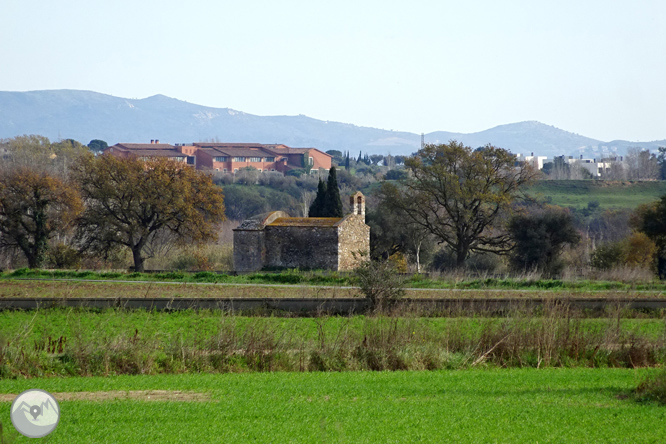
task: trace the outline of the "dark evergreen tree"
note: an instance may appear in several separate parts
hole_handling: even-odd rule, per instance
[[[309,209],[308,216],[311,217],[326,217],[322,214],[324,206],[326,195],[327,187],[326,183],[321,180],[320,177],[318,184],[317,194]]]
[[[90,142],[87,146],[93,153],[97,154],[101,154],[108,146],[107,142],[104,141],[99,139],[94,139],[90,141]]]
[[[348,171],[349,171],[350,167],[350,158],[349,153],[348,151],[345,160],[345,170]]]
[[[343,217],[343,208],[338,185],[336,169],[335,167],[331,167],[329,173],[324,202],[322,217]]]
[[[362,156],[362,152],[360,150],[359,155],[357,161],[357,163],[360,163],[361,162],[363,158]]]
[[[565,211],[547,210],[529,214],[517,215],[510,220],[509,227],[510,234],[515,241],[515,245],[510,259],[512,267],[519,271],[529,271],[533,269],[537,269],[552,277],[560,273],[564,265],[559,258],[566,244],[575,245],[580,241],[580,236],[575,228],[572,216]]]

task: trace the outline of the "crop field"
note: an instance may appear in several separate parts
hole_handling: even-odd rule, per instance
[[[63,298],[71,297],[144,298],[206,297],[211,298],[249,298],[253,297],[272,298],[290,297],[319,298],[354,297],[360,295],[350,274],[320,271],[287,271],[279,273],[251,273],[237,276],[210,272],[188,273],[184,272],[138,273],[21,269],[15,271],[0,273],[0,297],[40,297]],[[599,292],[603,292],[605,297],[660,297],[666,294],[666,283],[657,279],[625,282],[583,279],[566,280],[500,277],[468,278],[456,276],[435,276],[411,275],[405,276],[404,283],[407,297],[417,298],[458,297],[490,298],[526,295],[530,297],[543,297],[541,293],[562,296],[573,294],[577,297],[599,297]]]
[[[517,312],[505,317],[466,317],[368,316],[295,318],[228,315],[219,311],[200,311],[162,312],[113,310],[93,311],[78,309],[42,309],[37,311],[0,313],[0,378],[59,376],[105,376],[126,374],[221,373],[289,371],[355,371],[463,369],[482,366],[499,367],[642,367],[666,364],[666,323],[659,317],[624,318],[622,311],[610,312],[603,318],[576,318],[562,306],[547,306],[540,312]]]
[[[666,194],[666,182],[662,181],[631,182],[627,181],[620,182],[585,180],[545,180],[539,182],[531,188],[529,194],[536,197],[549,198],[553,204],[568,207],[584,208],[591,202],[598,202],[601,209],[632,209],[642,204],[658,200],[661,196]]]
[[[78,298],[259,298],[275,299],[280,298],[347,298],[362,297],[358,289],[345,286],[284,285],[264,284],[225,284],[150,282],[107,282],[52,280],[7,280],[0,280],[0,298],[53,298],[57,299]],[[624,299],[641,298],[663,298],[666,292],[663,288],[643,290],[632,289],[626,284],[626,289],[608,290],[596,289],[592,290],[556,287],[549,289],[527,288],[504,288],[405,288],[405,298],[483,298],[487,299],[504,298],[549,298],[558,297],[595,298],[604,297],[609,299],[620,298]]]
[[[95,443],[140,442],[144,443],[207,442],[338,442],[371,443],[454,442],[468,443],[489,442],[659,442],[666,434],[666,410],[662,406],[635,402],[628,394],[650,370],[610,369],[492,369],[420,372],[273,373],[176,375],[0,380],[0,415],[6,439],[17,437],[9,420],[9,403],[14,395],[35,386],[55,394],[62,408],[59,426],[47,441],[55,443],[87,442]],[[17,442],[28,442],[28,438],[18,437]]]

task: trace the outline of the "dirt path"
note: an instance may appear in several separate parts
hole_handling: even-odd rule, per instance
[[[211,400],[208,394],[204,393],[184,391],[160,390],[132,390],[128,391],[107,391],[85,392],[52,392],[53,397],[58,401],[98,401],[121,400],[156,401],[200,402],[206,402]],[[17,394],[0,394],[0,402],[11,402],[16,398]]]

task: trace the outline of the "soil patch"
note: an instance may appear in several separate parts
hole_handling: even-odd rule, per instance
[[[119,391],[73,392],[55,392],[51,393],[57,401],[98,401],[121,400],[156,401],[200,402],[206,402],[211,400],[210,396],[206,393],[183,391],[161,390],[135,390],[125,391],[117,390]],[[0,402],[11,402],[16,398],[17,394],[0,394]]]

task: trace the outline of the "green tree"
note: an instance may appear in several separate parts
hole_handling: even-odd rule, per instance
[[[23,167],[19,167],[3,173],[0,178],[0,246],[11,249],[18,248],[25,256],[30,268],[37,268],[41,266],[48,248],[48,242],[54,235],[59,234],[69,228],[82,209],[82,204],[79,194],[70,184],[59,178],[44,172]]]
[[[343,217],[343,208],[338,185],[336,169],[335,167],[331,167],[328,177],[324,202],[323,217]]]
[[[381,189],[382,199],[390,203],[409,217],[411,221],[427,230],[454,252],[457,266],[462,267],[471,252],[507,253],[510,249],[510,236],[501,228],[513,202],[521,196],[521,188],[534,180],[536,173],[528,167],[515,166],[515,156],[503,149],[488,145],[484,150],[475,151],[455,141],[439,145],[428,144],[415,155],[404,162],[412,174],[397,185],[385,182]]]
[[[108,143],[103,140],[98,139],[94,139],[89,142],[88,147],[90,151],[96,154],[101,154],[104,150],[108,148]]]
[[[51,143],[48,138],[36,135],[24,135],[0,141],[0,148],[4,148],[7,152],[5,165],[10,168],[15,167],[25,167],[47,171],[51,174],[65,175],[69,166],[77,162],[77,159],[89,150],[74,139],[66,139],[59,142]]]
[[[514,216],[511,220],[509,226],[509,231],[515,243],[511,256],[511,264],[514,269],[522,271],[528,271],[532,269],[537,269],[551,276],[558,274],[561,270],[563,265],[559,258],[565,246],[577,244],[580,240],[580,236],[575,228],[573,219],[568,212],[550,209],[543,211],[538,211],[531,214],[523,214]]]
[[[658,270],[659,279],[666,279],[666,195],[661,197],[659,201],[646,205],[642,205],[638,207],[632,220],[632,225],[641,232],[645,233],[655,244],[657,248]]]
[[[337,150],[329,150],[325,153],[332,156],[332,160],[334,164],[340,166],[343,162],[343,154],[341,151]]]
[[[313,165],[310,161],[310,158],[309,151],[307,151],[302,154],[302,162],[303,170],[306,172],[304,173],[309,175],[312,169]]]
[[[318,182],[317,194],[309,209],[308,216],[311,217],[324,217],[324,209],[327,190],[326,182],[325,182],[320,178]]]
[[[224,220],[224,202],[221,188],[214,185],[210,177],[190,167],[165,159],[142,161],[135,158],[120,158],[109,155],[94,157],[89,155],[73,168],[73,175],[80,187],[86,206],[79,220],[77,238],[83,248],[105,254],[110,253],[120,248],[127,248],[132,251],[135,271],[143,271],[147,247],[162,235],[170,235],[179,243],[199,243],[217,238],[217,224]]]

